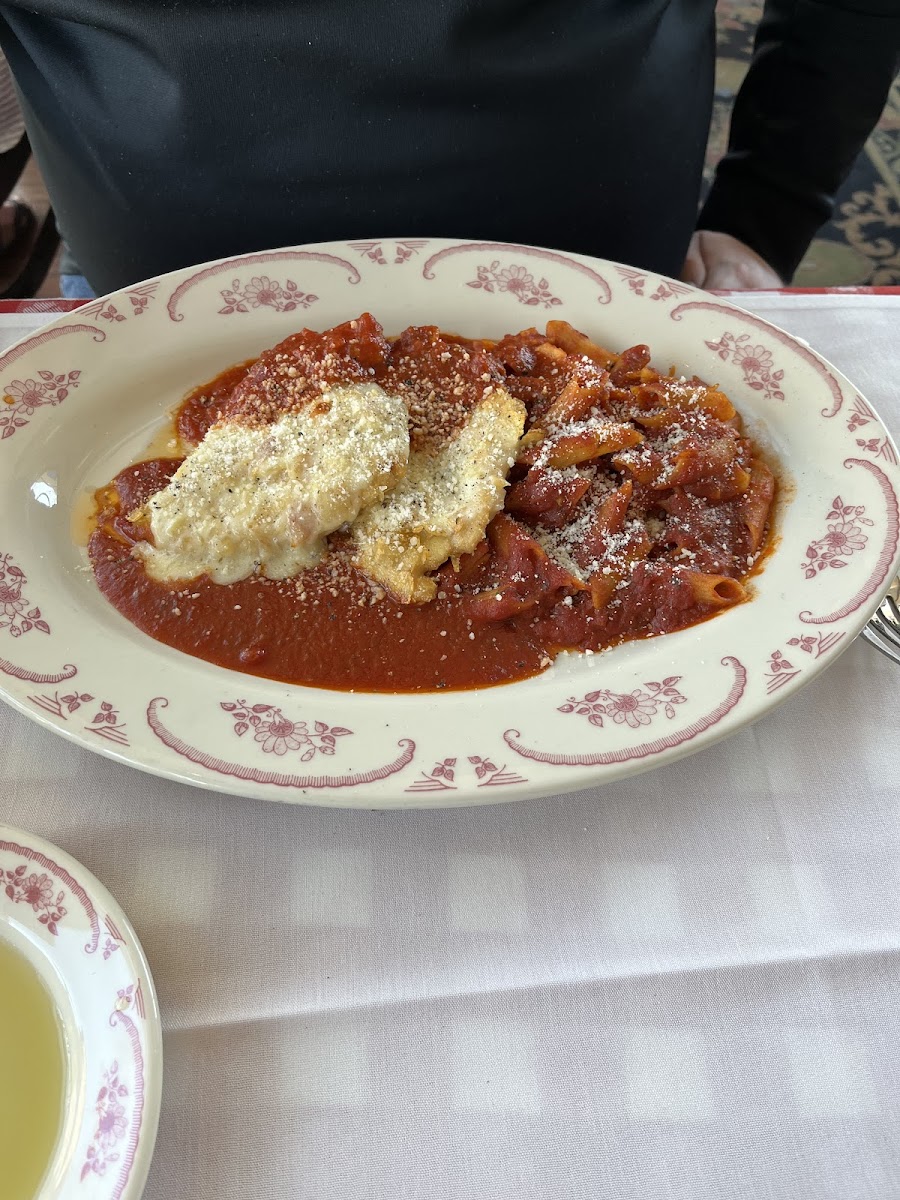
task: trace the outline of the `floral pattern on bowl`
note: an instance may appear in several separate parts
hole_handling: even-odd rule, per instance
[[[127,918],[103,886],[67,853],[28,833],[0,825],[0,935],[28,958],[52,994],[61,1020],[67,1048],[63,1128],[37,1200],[139,1200],[153,1151],[161,1095],[162,1049],[160,1017],[147,961]],[[101,947],[101,925],[107,936]]]

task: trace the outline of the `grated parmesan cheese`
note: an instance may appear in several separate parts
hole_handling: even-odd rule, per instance
[[[496,388],[472,409],[464,426],[439,448],[429,445],[410,454],[408,473],[384,501],[363,512],[350,531],[356,545],[355,562],[368,576],[388,588],[405,603],[430,601],[438,590],[435,581],[425,577],[449,558],[471,552],[483,537],[488,522],[502,508],[508,464],[524,428],[525,408],[502,388]]]
[[[219,584],[233,583],[256,572],[280,580],[316,563],[324,552],[326,535],[355,518],[364,507],[381,500],[405,470],[409,455],[408,417],[404,402],[372,382],[334,386],[321,394],[321,402],[282,414],[271,425],[224,420],[212,428],[163,489],[131,518],[149,521],[155,545],[142,543],[134,547],[152,578],[167,581],[191,579],[205,573]]]

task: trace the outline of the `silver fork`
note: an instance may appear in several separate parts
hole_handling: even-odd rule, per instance
[[[862,631],[862,637],[871,645],[895,663],[900,665],[900,575],[893,582],[878,608]]]

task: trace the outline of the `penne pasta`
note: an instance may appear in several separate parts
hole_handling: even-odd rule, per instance
[[[547,339],[561,349],[568,355],[583,355],[605,368],[611,367],[617,360],[618,356],[602,347],[577,330],[568,321],[551,321],[547,322]]]
[[[564,434],[545,442],[538,460],[553,468],[562,469],[638,445],[644,440],[642,434],[633,427],[626,424],[611,424],[584,429],[576,433]]]
[[[748,484],[741,507],[741,514],[743,522],[748,531],[751,551],[756,552],[763,542],[775,492],[775,478],[770,469],[759,459],[753,459]]]
[[[690,587],[696,604],[713,609],[730,606],[741,602],[746,596],[745,588],[739,581],[728,576],[708,574],[685,569],[683,577]]]
[[[582,387],[573,379],[568,382],[559,395],[550,405],[542,416],[542,423],[549,428],[582,419],[588,414],[601,397],[596,389]]]

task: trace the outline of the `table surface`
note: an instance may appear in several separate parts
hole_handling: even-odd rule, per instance
[[[164,1020],[165,1080],[159,1135],[145,1200],[414,1200],[703,1200],[879,1198],[899,1196],[900,1002],[900,672],[859,641],[821,677],[779,711],[701,754],[603,789],[494,808],[376,813],[291,808],[192,790],[85,753],[0,705],[0,820],[40,833],[75,855],[109,887],[132,918],[153,968]],[[856,381],[896,433],[900,425],[900,294],[749,294],[740,303],[805,338]],[[53,314],[17,307],[0,311],[0,350]]]

